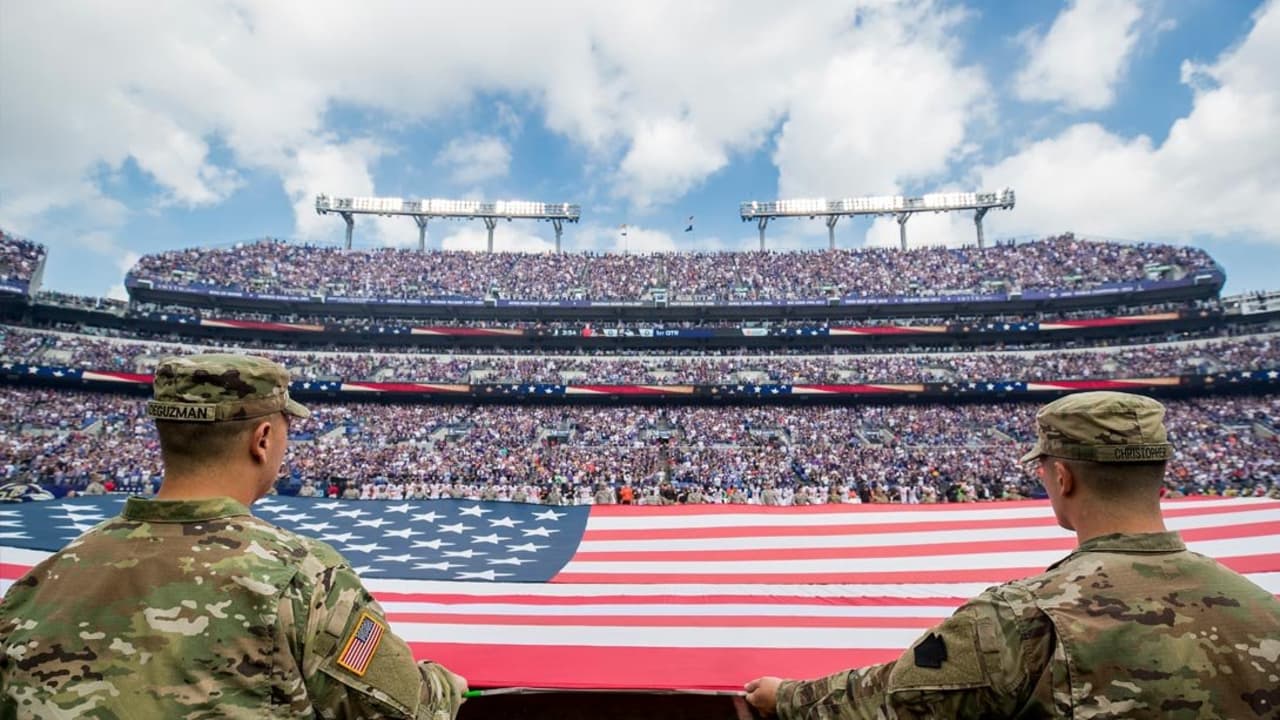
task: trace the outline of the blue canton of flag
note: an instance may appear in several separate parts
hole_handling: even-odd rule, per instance
[[[339,550],[361,576],[392,579],[546,582],[556,575],[574,555],[585,529],[590,507],[550,507],[522,503],[445,500],[415,501],[349,501],[270,496],[252,506],[253,514],[275,525],[326,542]],[[124,502],[124,495],[19,504],[0,509],[0,545],[53,552],[104,520],[118,515]]]

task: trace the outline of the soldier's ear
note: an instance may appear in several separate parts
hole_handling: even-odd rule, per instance
[[[255,424],[251,432],[250,453],[254,460],[265,463],[269,456],[270,443],[277,440],[276,436],[277,432],[269,418]]]
[[[1070,496],[1079,486],[1079,479],[1075,476],[1071,465],[1065,461],[1060,459],[1054,459],[1052,463],[1055,469],[1060,495],[1065,496]]]

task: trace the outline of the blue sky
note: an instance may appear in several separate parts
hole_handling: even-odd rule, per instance
[[[570,250],[748,249],[756,246],[756,229],[736,217],[740,200],[1015,188],[1019,207],[987,216],[988,237],[1032,237],[1068,231],[1095,237],[1198,243],[1227,268],[1230,292],[1280,287],[1280,84],[1280,4],[1239,0],[1082,0],[1065,3],[815,0],[788,8],[773,2],[499,3],[457,9],[409,2],[207,3],[29,3],[0,0],[0,226],[50,246],[46,287],[87,294],[119,293],[123,272],[139,253],[273,236],[323,243],[341,242],[343,224],[311,211],[314,194],[547,200],[581,203],[584,221],[564,232]],[[961,243],[973,237],[968,216],[915,217],[908,228],[915,243]],[[827,229],[816,220],[771,225],[770,245],[783,248],[824,247]],[[845,247],[897,242],[892,221],[840,221],[836,240]],[[358,246],[416,243],[411,221],[363,220],[357,227]],[[434,222],[429,239],[433,247],[482,249],[485,232],[479,223]],[[499,249],[544,250],[554,237],[547,224],[514,223],[498,228]]]

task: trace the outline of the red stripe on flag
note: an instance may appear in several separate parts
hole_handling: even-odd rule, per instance
[[[967,600],[959,597],[896,597],[874,596],[801,596],[772,594],[740,595],[713,594],[699,595],[629,595],[625,594],[580,596],[513,594],[490,595],[375,592],[375,597],[382,603],[407,602],[432,602],[446,604],[471,604],[475,603],[518,604],[533,606],[550,605],[571,605],[650,604],[654,605],[739,604],[761,603],[795,605],[838,606],[958,606]]]
[[[797,506],[731,505],[674,505],[664,506],[612,505],[592,505],[591,515],[647,516],[738,514],[782,515],[789,514],[822,514],[845,513],[855,514],[895,512],[927,513],[940,512],[999,512],[1012,508],[1040,507],[1049,510],[1049,503],[1044,500],[1019,500],[994,502],[925,504],[908,505],[892,503],[886,504],[852,504]],[[1162,501],[1162,509],[1165,516],[1176,510],[1191,510],[1203,513],[1228,512],[1234,509],[1254,510],[1280,507],[1280,501],[1260,500],[1253,502],[1240,502],[1227,498],[1194,497]],[[1203,503],[1201,506],[1189,508],[1177,506],[1191,503]]]
[[[823,547],[809,548],[639,551],[580,551],[573,556],[573,561],[677,561],[822,559],[951,556],[1012,551],[1037,551],[1060,550],[1065,556],[1078,545],[1074,536],[1056,538],[948,542],[883,546]],[[1179,532],[1185,543],[1273,535],[1280,535],[1280,522],[1262,522],[1238,525],[1189,529]]]
[[[697,573],[597,573],[563,572],[550,581],[557,584],[592,583],[605,584],[712,583],[760,584],[764,585],[780,583],[851,584],[917,584],[926,579],[932,583],[983,583],[998,584],[1044,572],[1044,567],[1025,567],[1021,568],[983,568],[955,570],[859,572],[847,573],[814,572],[806,573],[733,573],[719,574]],[[1247,556],[1217,558],[1221,564],[1239,573],[1271,572],[1280,566],[1280,554],[1260,554]]]
[[[809,628],[895,628],[926,629],[935,625],[950,614],[915,617],[845,617],[710,615],[678,615],[662,616],[640,615],[586,615],[532,616],[505,614],[424,613],[391,613],[386,618],[392,623],[460,624],[488,626],[497,625],[535,626],[648,627],[734,627],[749,628],[772,627]]]
[[[0,563],[0,579],[9,580],[17,580],[27,573],[33,566],[29,566],[10,563]]]
[[[791,584],[917,584],[926,577],[931,583],[984,583],[997,584],[1043,572],[1043,567],[920,571],[901,571],[834,573],[823,572],[762,574],[758,573],[733,573],[712,575],[705,573],[596,573],[562,572],[549,582],[557,584],[632,584],[685,583],[754,584],[767,585],[780,583]]]
[[[1057,526],[1057,522],[1050,514],[1043,517],[955,520],[925,520],[910,522],[825,525],[775,526],[747,524],[727,527],[651,528],[617,529],[590,529],[590,523],[583,537],[583,541],[618,540],[641,540],[802,536],[806,537],[836,535],[906,532],[971,530]],[[1280,508],[1280,503],[1262,502],[1215,507],[1166,508],[1163,514],[1165,518],[1197,516],[1255,511]],[[592,515],[616,513],[600,513],[593,506]]]
[[[851,667],[861,667],[896,659],[902,651],[877,649],[794,649],[754,648],[729,650],[709,648],[602,647],[567,645],[543,646],[411,643],[415,657],[431,659],[465,676],[472,688],[519,686],[532,677],[538,678],[543,686],[562,688],[589,688],[741,690],[746,680],[784,670],[793,677],[818,677]]]

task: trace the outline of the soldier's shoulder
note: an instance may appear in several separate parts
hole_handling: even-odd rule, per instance
[[[303,562],[312,563],[322,568],[326,568],[346,564],[346,560],[337,549],[325,541],[312,537],[300,534],[265,522],[263,524],[270,528],[274,535],[280,542],[282,549],[286,549],[290,558],[295,562]]]
[[[253,516],[240,527],[238,540],[247,544],[247,551],[265,561],[295,569],[303,574],[315,576],[328,569],[346,564],[345,560],[338,551],[326,542],[294,532]]]

